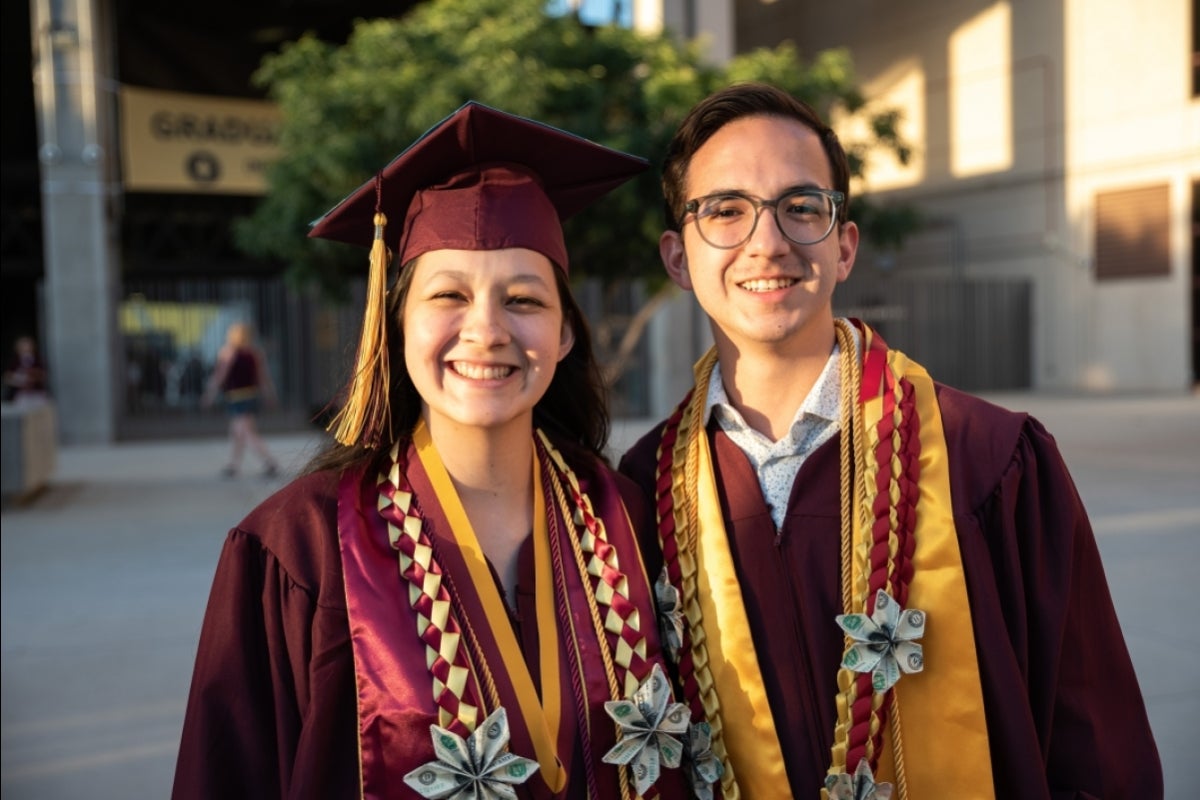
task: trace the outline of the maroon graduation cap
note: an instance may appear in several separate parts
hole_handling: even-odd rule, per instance
[[[401,265],[434,248],[483,250],[522,247],[543,253],[566,272],[567,256],[560,223],[650,166],[648,162],[545,124],[510,114],[470,101],[428,131],[368,181],[314,223],[309,236],[367,246],[372,244],[372,218],[380,211],[391,227],[381,235],[390,252],[399,252]]]

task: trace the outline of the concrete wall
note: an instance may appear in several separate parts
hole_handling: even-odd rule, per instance
[[[1157,0],[1148,6],[1103,0],[1049,2],[973,0],[915,0],[901,4],[859,0],[822,4],[728,0],[736,12],[736,51],[792,40],[807,55],[831,47],[849,48],[870,107],[895,107],[904,111],[903,133],[915,147],[914,159],[904,167],[887,158],[873,160],[858,191],[870,191],[876,199],[915,203],[931,222],[899,255],[861,250],[855,279],[872,279],[876,269],[961,277],[1027,277],[1034,281],[1032,346],[1035,389],[1101,391],[1181,391],[1191,386],[1191,235],[1191,185],[1200,178],[1200,101],[1191,96],[1191,8],[1187,0]],[[1166,277],[1096,281],[1095,274],[1094,216],[1096,193],[1166,182],[1171,186],[1171,274]],[[863,131],[861,118],[833,121],[844,138],[853,139]]]
[[[634,27],[640,30],[656,32],[666,29],[688,40],[699,39],[704,43],[706,55],[713,63],[723,63],[735,54],[735,23],[734,8],[728,0],[634,0]]]
[[[1109,0],[1071,0],[1065,4],[1067,36],[1064,51],[1067,125],[1065,147],[1068,175],[1065,195],[1071,232],[1065,246],[1090,262],[1094,257],[1094,218],[1096,193],[1159,184],[1169,185],[1171,224],[1171,272],[1165,277],[1093,281],[1085,269],[1077,270],[1071,288],[1081,296],[1080,312],[1070,319],[1078,349],[1073,355],[1078,367],[1074,382],[1091,389],[1175,388],[1187,385],[1191,368],[1187,334],[1197,310],[1190,308],[1193,262],[1191,224],[1192,183],[1200,180],[1200,99],[1191,95],[1192,4],[1184,0],[1158,0],[1145,6]]]

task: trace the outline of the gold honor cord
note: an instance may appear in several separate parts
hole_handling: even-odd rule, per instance
[[[461,551],[502,658],[504,672],[512,682],[518,699],[520,713],[530,734],[540,768],[538,774],[554,794],[566,787],[567,774],[556,752],[561,722],[561,688],[563,678],[559,661],[559,630],[554,608],[554,590],[547,521],[547,508],[542,488],[538,459],[533,456],[535,585],[542,695],[540,702],[506,610],[479,542],[423,420],[413,430],[413,442],[417,455],[435,490],[439,502],[451,526],[451,535]]]

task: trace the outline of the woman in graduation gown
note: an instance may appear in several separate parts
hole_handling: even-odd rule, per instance
[[[704,730],[691,731],[663,676],[652,589],[636,547],[635,524],[654,524],[640,493],[608,467],[602,456],[607,433],[603,394],[584,321],[569,289],[561,221],[645,168],[646,162],[528,120],[468,102],[317,222],[310,235],[371,246],[367,308],[354,376],[332,428],[337,441],[297,479],[257,507],[226,538],[204,620],[177,765],[174,798],[613,798],[705,796],[704,778],[690,788],[685,773],[713,774]],[[393,252],[398,273],[388,290],[385,277]]]

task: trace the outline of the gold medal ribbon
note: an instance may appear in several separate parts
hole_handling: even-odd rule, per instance
[[[452,481],[433,443],[427,427],[422,419],[413,431],[413,443],[418,457],[436,492],[438,500],[451,527],[450,535],[460,549],[500,653],[504,672],[512,683],[518,700],[519,712],[530,734],[540,768],[537,774],[555,794],[566,787],[567,774],[557,754],[557,744],[561,723],[561,688],[564,679],[559,659],[559,628],[554,609],[554,588],[547,520],[548,511],[542,487],[539,460],[533,456],[535,589],[542,691],[540,701],[488,563]]]

